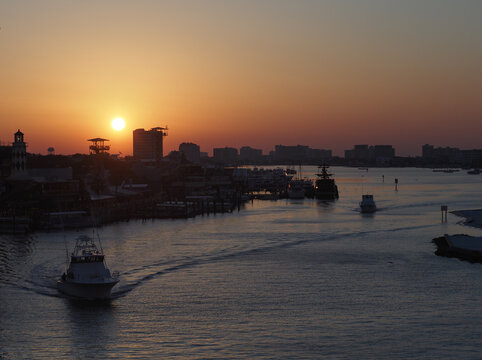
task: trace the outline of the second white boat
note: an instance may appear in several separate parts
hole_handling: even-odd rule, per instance
[[[366,195],[362,195],[362,200],[359,205],[360,205],[360,209],[361,213],[372,213],[376,211],[377,209],[374,199],[373,195],[368,194]]]

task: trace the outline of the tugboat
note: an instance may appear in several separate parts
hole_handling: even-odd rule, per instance
[[[315,182],[315,188],[314,195],[316,199],[329,200],[339,199],[338,189],[334,179],[331,178],[332,174],[327,173],[328,166],[324,164],[325,165],[319,166],[320,172],[316,174],[317,178]]]
[[[376,211],[376,204],[375,204],[373,195],[372,195],[366,194],[368,195],[362,195],[362,200],[360,203],[360,209],[361,213],[372,213]]]
[[[81,236],[76,239],[75,247],[70,257],[70,263],[66,272],[64,272],[61,278],[57,283],[58,290],[68,295],[89,300],[104,299],[110,298],[111,289],[119,282],[117,271],[111,274],[109,269],[105,265],[103,252],[98,250],[92,238],[85,236]]]

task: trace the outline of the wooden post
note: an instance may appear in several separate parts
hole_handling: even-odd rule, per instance
[[[448,206],[446,205],[441,205],[441,219],[442,223],[447,222],[447,218]]]

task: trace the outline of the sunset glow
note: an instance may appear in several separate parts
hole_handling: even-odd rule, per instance
[[[338,155],[355,144],[392,144],[400,155],[417,155],[424,143],[465,148],[479,148],[482,125],[480,62],[482,58],[481,23],[482,1],[440,2],[433,0],[423,2],[345,1],[294,2],[288,1],[241,2],[187,1],[161,1],[71,2],[50,0],[45,2],[1,2],[0,7],[0,80],[0,141],[7,142],[18,127],[24,129],[30,151],[44,153],[50,145],[65,154],[87,151],[86,137],[112,137],[113,126],[98,119],[111,119],[114,112],[130,120],[112,144],[125,154],[132,154],[132,129],[169,126],[170,132],[165,141],[166,152],[176,149],[182,141],[195,142],[208,152],[214,147],[250,145],[268,152],[277,144],[300,145],[331,149]]]

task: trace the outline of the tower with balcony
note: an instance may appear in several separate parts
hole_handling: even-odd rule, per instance
[[[12,152],[11,167],[10,180],[25,180],[29,178],[26,164],[27,160],[26,144],[24,141],[24,135],[19,129],[14,135],[14,141],[12,144]]]

